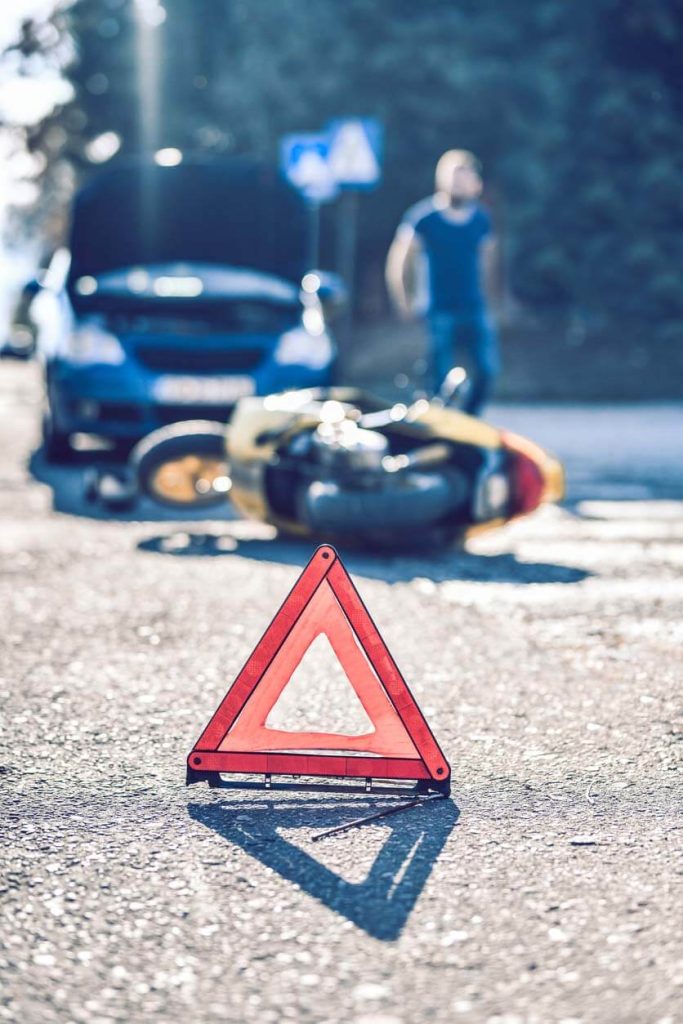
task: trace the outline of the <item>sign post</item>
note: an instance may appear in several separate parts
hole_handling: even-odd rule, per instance
[[[378,120],[369,118],[346,118],[330,121],[327,127],[329,135],[328,165],[335,180],[342,192],[337,212],[337,270],[346,282],[350,297],[344,326],[348,331],[352,322],[354,302],[358,227],[358,192],[371,190],[378,185],[381,179],[381,166],[383,139],[382,126]]]
[[[320,207],[323,202],[332,200],[338,194],[338,186],[331,172],[328,161],[329,143],[328,135],[321,133],[301,133],[285,136],[281,141],[280,163],[283,172],[292,185],[300,191],[308,201],[309,211],[309,239],[308,268],[313,269],[319,266],[320,216]]]
[[[310,212],[309,247],[309,267],[318,267],[320,255],[320,205],[341,193],[337,209],[336,248],[336,268],[346,285],[349,299],[342,322],[338,327],[338,333],[348,335],[353,316],[358,228],[358,192],[371,190],[380,183],[383,145],[383,130],[380,122],[373,118],[350,117],[330,121],[323,132],[286,135],[281,142],[280,160],[282,171],[293,186],[307,198]]]

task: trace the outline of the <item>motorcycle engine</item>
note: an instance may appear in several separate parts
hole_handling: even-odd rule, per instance
[[[380,483],[383,472],[382,461],[389,452],[389,444],[387,438],[378,431],[361,428],[354,420],[344,419],[337,422],[322,422],[311,435],[311,455],[319,466],[324,467],[331,476],[344,479],[356,486],[366,486]]]
[[[319,423],[292,437],[272,468],[269,486],[269,499],[273,508],[316,533],[364,540],[379,544],[391,543],[432,529],[468,503],[470,490],[467,478],[455,468],[447,466],[450,449],[442,444],[421,446],[412,462],[408,453],[392,454],[390,439],[378,429],[363,427],[338,403],[329,402]]]

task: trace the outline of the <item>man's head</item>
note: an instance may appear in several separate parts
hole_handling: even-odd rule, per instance
[[[483,188],[481,173],[481,164],[477,157],[469,151],[460,149],[446,151],[439,160],[436,169],[435,180],[437,192],[447,198],[450,205],[455,206],[460,206],[475,200],[480,196]]]

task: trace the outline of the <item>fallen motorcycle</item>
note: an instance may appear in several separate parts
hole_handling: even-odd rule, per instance
[[[563,469],[556,459],[533,442],[454,409],[440,398],[390,406],[367,394],[349,387],[288,392],[239,400],[228,425],[207,421],[179,422],[151,433],[134,448],[130,463],[139,492],[178,510],[214,507],[228,500],[245,516],[270,523],[282,533],[383,547],[437,545],[456,542],[535,510],[542,502],[560,500],[564,490]]]

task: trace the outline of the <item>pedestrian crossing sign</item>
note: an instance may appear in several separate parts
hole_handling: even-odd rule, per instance
[[[325,133],[298,133],[284,136],[281,142],[280,161],[282,170],[292,185],[311,201],[320,202],[333,199],[338,191],[338,185],[331,171],[328,160],[329,150],[329,139]]]
[[[334,179],[342,189],[370,189],[376,186],[381,179],[382,137],[382,127],[380,122],[373,118],[346,118],[331,121],[328,125],[329,141],[327,161]]]

